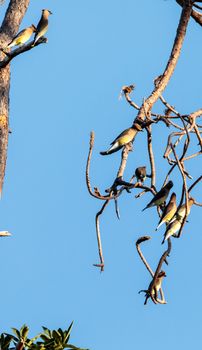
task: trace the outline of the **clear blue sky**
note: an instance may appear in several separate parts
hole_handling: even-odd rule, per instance
[[[98,186],[102,192],[112,184],[120,159],[120,152],[108,157],[101,157],[98,151],[106,149],[111,141],[124,129],[130,126],[136,114],[123,100],[117,100],[122,86],[135,82],[136,88],[133,96],[139,105],[152,89],[153,80],[164,68],[173,42],[180,13],[180,9],[174,1],[152,0],[140,1],[128,0],[94,1],[75,1],[32,1],[20,29],[39,21],[42,7],[52,10],[48,35],[48,45],[42,45],[23,55],[17,57],[12,63],[12,72],[10,110],[10,126],[12,133],[9,138],[8,158],[3,196],[0,205],[1,221],[0,230],[9,230],[13,234],[11,238],[1,239],[0,257],[1,289],[1,331],[9,331],[11,326],[20,327],[24,322],[30,326],[32,335],[39,332],[42,325],[52,328],[67,327],[71,321],[75,321],[71,339],[74,344],[96,350],[148,349],[166,350],[179,347],[184,349],[197,348],[201,340],[201,295],[202,291],[201,272],[202,265],[200,257],[202,240],[199,220],[201,208],[194,206],[181,239],[173,241],[173,248],[164,285],[164,289],[168,305],[156,306],[150,302],[145,308],[143,295],[138,294],[138,290],[147,288],[151,278],[138,258],[134,243],[140,235],[151,235],[154,239],[143,248],[154,269],[163,250],[160,243],[164,232],[163,228],[156,234],[154,230],[158,219],[154,208],[142,213],[141,210],[151,198],[150,193],[138,200],[134,199],[135,192],[130,195],[124,193],[120,200],[121,221],[116,220],[113,203],[108,207],[101,221],[101,228],[106,267],[102,274],[92,266],[98,259],[94,220],[101,203],[88,195],[85,183],[85,169],[90,130],[95,130],[95,146],[92,163],[91,176],[93,186]],[[201,107],[201,82],[202,78],[201,45],[202,29],[191,20],[177,69],[164,95],[181,113],[188,113]],[[157,187],[161,186],[168,167],[161,155],[164,150],[169,130],[159,124],[154,130],[154,148],[157,153]],[[125,173],[125,181],[129,178],[137,166],[145,164],[149,166],[145,143],[146,137],[143,132],[137,139]],[[200,175],[201,163],[199,159],[188,164],[188,169],[195,178]],[[177,169],[171,178],[175,184],[174,188],[179,200],[181,179]],[[201,185],[193,192],[200,201]],[[164,108],[159,104],[153,109],[160,113]],[[193,151],[197,143],[193,140]]]

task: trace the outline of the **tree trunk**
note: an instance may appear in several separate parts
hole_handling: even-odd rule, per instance
[[[10,66],[9,64],[4,68],[0,69],[0,194],[1,196],[4,179],[6,163],[7,155],[8,140],[9,128],[9,102],[10,80]],[[11,0],[8,6],[2,25],[0,29],[0,47],[4,47],[15,36],[19,30],[19,27],[29,5],[30,0]],[[5,56],[1,51],[0,56],[1,61]]]

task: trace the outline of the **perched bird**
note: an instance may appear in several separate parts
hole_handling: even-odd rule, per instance
[[[170,224],[166,230],[165,235],[164,233],[164,237],[162,243],[163,245],[165,241],[166,240],[171,236],[174,234],[175,234],[179,231],[181,226],[181,222],[180,221],[176,219],[177,220],[175,220]]]
[[[146,166],[144,166],[136,168],[135,173],[135,175],[137,179],[138,182],[139,180],[142,184],[145,180],[147,175],[146,174]]]
[[[157,231],[160,226],[164,223],[168,223],[173,217],[177,209],[176,200],[176,195],[177,194],[173,193],[172,194],[169,202],[165,208],[160,219],[157,227],[156,230]]]
[[[170,190],[173,186],[173,182],[171,181],[169,181],[153,198],[148,204],[142,211],[143,211],[148,208],[155,206],[158,206],[164,203],[166,200],[168,196]]]
[[[155,282],[155,283],[153,287],[152,286],[153,280],[150,284],[148,290],[142,290],[138,293],[145,292],[146,294],[145,293],[146,298],[144,303],[145,305],[147,304],[147,300],[151,297],[151,294],[158,303],[158,293],[161,287],[163,279],[166,275],[165,271],[161,270],[163,271],[160,271]],[[151,288],[152,287],[152,290]]]
[[[156,280],[156,282],[152,289],[151,293],[154,297],[156,301],[158,298],[158,293],[161,287],[162,283],[164,277],[166,277],[166,275],[165,271],[161,270],[163,271],[160,271]]]
[[[21,45],[28,41],[34,32],[36,32],[36,27],[32,24],[31,26],[25,29],[24,29],[17,34],[12,40],[5,48],[6,49],[10,48],[14,46]]]
[[[35,35],[33,45],[34,46],[39,39],[40,38],[47,32],[48,28],[48,18],[52,13],[52,12],[46,9],[43,9],[42,12],[42,14],[39,22],[37,26]]]
[[[185,216],[186,210],[186,204],[183,204],[178,210],[171,220],[170,223],[171,223],[177,219],[178,220],[182,222]],[[194,203],[194,199],[192,197],[188,199],[188,202],[189,206],[187,214],[189,215],[190,211],[191,208]]]
[[[142,129],[140,125],[136,123],[134,123],[131,127],[123,131],[111,144],[112,146],[107,150],[108,151],[100,152],[101,155],[108,155],[113,153],[119,150],[124,146],[130,142],[133,142],[136,135],[139,131],[142,131]]]
[[[180,229],[184,218],[186,213],[186,206],[184,203],[179,209],[170,222],[169,226],[168,226],[164,235],[164,240],[163,238],[162,244],[171,236],[177,233]],[[191,197],[188,202],[189,202],[189,206],[187,214],[189,215],[191,206],[193,205],[194,201],[193,197],[192,199]]]

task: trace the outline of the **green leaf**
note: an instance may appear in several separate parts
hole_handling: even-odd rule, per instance
[[[55,330],[53,330],[52,333],[52,335],[54,339],[57,343],[61,343],[61,336],[59,332]]]
[[[72,321],[69,327],[65,332],[66,334],[65,333],[64,343],[67,343],[70,337],[70,335],[73,324],[74,321]]]
[[[13,332],[17,337],[18,341],[21,337],[20,331],[15,328],[11,328]]]
[[[50,337],[45,334],[42,333],[40,336],[40,338],[44,341],[49,341],[50,339]]]
[[[24,340],[26,340],[29,332],[29,329],[25,324],[24,327],[21,328],[21,335]]]
[[[66,341],[64,341],[65,337],[65,331],[64,333],[60,327],[58,330],[59,335],[60,334],[62,341],[62,343]]]
[[[47,334],[50,338],[51,336],[51,331],[47,328],[43,326],[42,327],[43,329],[45,334]]]
[[[19,341],[17,340],[19,339],[14,336],[4,332],[4,335],[9,336],[11,336],[14,341]]]
[[[13,338],[11,335],[9,335],[5,337],[4,342],[4,346],[7,347],[9,346]]]

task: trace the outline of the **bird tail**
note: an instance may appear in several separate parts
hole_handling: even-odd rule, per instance
[[[99,153],[102,155],[108,155],[116,152],[122,148],[123,147],[122,145],[120,146],[116,143],[112,145],[107,151],[101,152]]]
[[[144,209],[141,210],[143,211],[149,208],[148,204]]]
[[[161,244],[165,244],[164,243],[166,239],[166,235],[165,235]]]
[[[169,230],[166,232],[165,233],[164,238],[162,242],[163,245],[164,243],[164,242],[173,234],[169,232]]]
[[[38,33],[36,33],[34,37],[33,43],[32,46],[34,46],[38,40],[39,38]]]
[[[13,48],[11,47],[15,46],[15,42],[12,42],[12,41],[4,48],[6,49]]]
[[[156,232],[159,228],[163,223],[164,223],[163,221],[159,223],[155,230]]]

